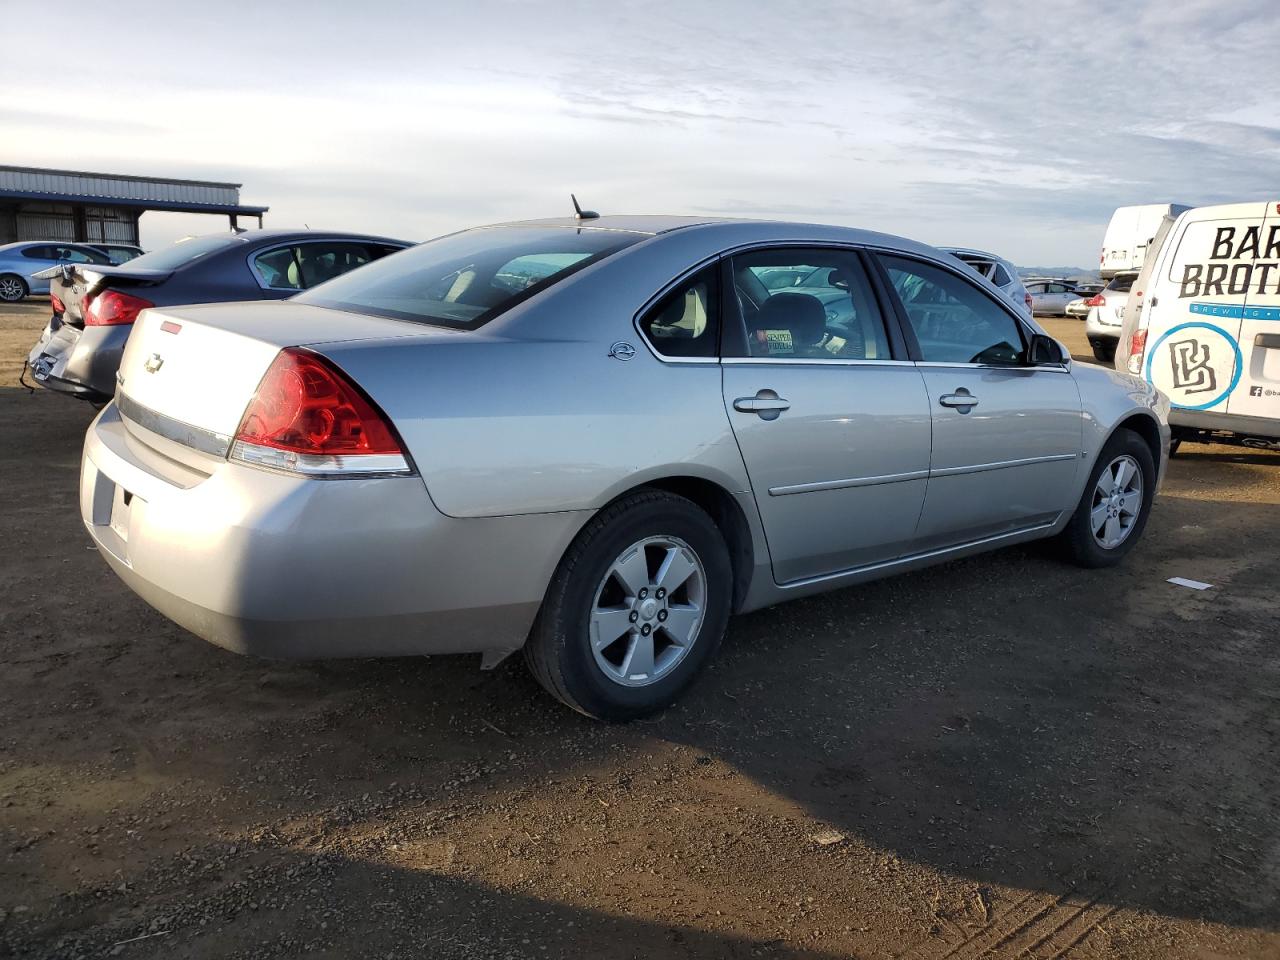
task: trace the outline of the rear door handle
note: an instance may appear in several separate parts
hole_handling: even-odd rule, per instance
[[[760,390],[755,397],[741,397],[733,400],[733,407],[737,412],[755,413],[765,420],[774,420],[784,411],[790,409],[790,404],[788,400],[781,398],[773,390]]]
[[[971,394],[964,388],[960,388],[956,393],[942,395],[939,399],[939,404],[946,407],[959,408],[963,408],[961,412],[967,412],[968,409],[978,405],[978,399]]]

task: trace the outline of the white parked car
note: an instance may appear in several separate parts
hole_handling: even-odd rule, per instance
[[[1161,222],[1166,217],[1176,217],[1190,208],[1183,204],[1152,204],[1120,207],[1113,214],[1106,231],[1100,257],[1100,274],[1103,279],[1110,279],[1119,271],[1138,270],[1143,266],[1153,239]]]
[[[1121,330],[1116,369],[1137,374],[1169,396],[1174,439],[1221,440],[1280,449],[1280,200],[1195,208],[1182,213],[1156,243],[1134,286]]]
[[[940,247],[944,251],[951,254],[971,267],[995,286],[1015,305],[1030,315],[1033,307],[1032,300],[1024,286],[1016,267],[1009,261],[995,254],[970,248],[956,247]]]
[[[1095,358],[1100,362],[1109,364],[1113,361],[1130,292],[1138,276],[1138,271],[1127,271],[1116,274],[1103,291],[1084,301],[1088,307],[1086,322],[1086,335]]]
[[[1089,303],[1093,296],[1089,296],[1083,296],[1071,301],[1067,306],[1065,312],[1068,317],[1073,317],[1077,319],[1086,319],[1090,309]]]

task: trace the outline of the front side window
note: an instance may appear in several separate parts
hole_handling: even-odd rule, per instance
[[[473,229],[417,245],[392,258],[383,259],[327,283],[321,288],[298,296],[300,301],[322,306],[459,329],[475,329],[524,300],[585,267],[645,238],[643,234],[587,227],[505,226]]]
[[[107,265],[111,262],[105,254],[76,247],[58,247],[56,251],[58,260],[70,263],[92,263],[102,265]]]
[[[964,279],[938,267],[911,259],[882,255],[880,259],[903,306],[925,362],[1019,365],[1023,362],[1024,346],[1018,322],[990,297]]]
[[[845,250],[779,248],[775,250],[755,251],[733,257],[731,268],[734,284],[734,303],[745,332],[748,356],[808,359],[891,359],[884,323],[857,253]],[[788,273],[798,276],[798,283],[770,289],[765,279]]]
[[[644,314],[640,321],[640,327],[655,349],[664,356],[713,358],[717,355],[719,328],[719,297],[718,266],[710,266],[678,285]]]

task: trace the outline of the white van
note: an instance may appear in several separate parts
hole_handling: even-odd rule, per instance
[[[1167,217],[1175,218],[1190,207],[1182,204],[1154,204],[1120,207],[1115,210],[1106,231],[1100,258],[1100,276],[1106,281],[1120,271],[1138,271],[1144,264],[1150,244],[1161,221]]]
[[[1266,201],[1197,208],[1185,212],[1158,232],[1150,258],[1133,285],[1114,363],[1118,370],[1137,374],[1163,391],[1171,400],[1170,422],[1175,439],[1228,440],[1259,446],[1280,447],[1280,201]]]

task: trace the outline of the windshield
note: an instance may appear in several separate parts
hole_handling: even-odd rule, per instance
[[[128,266],[156,270],[173,270],[215,251],[219,251],[237,243],[245,242],[240,236],[216,234],[186,238],[128,261]]]
[[[462,329],[474,329],[531,296],[584,267],[642,239],[645,235],[596,229],[531,226],[506,226],[475,229],[429,241],[341,276],[293,299],[321,306]]]

